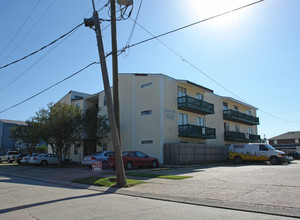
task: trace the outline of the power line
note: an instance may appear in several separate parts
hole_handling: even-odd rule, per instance
[[[201,20],[185,26],[169,31],[164,33],[142,41],[136,43],[131,45],[126,46],[122,49],[123,51],[128,48],[133,47],[138,45],[152,40],[170,34],[184,29],[204,22],[230,13],[243,9],[256,4],[263,2],[265,0],[260,0],[237,8],[227,11],[211,17]]]
[[[14,61],[10,63],[0,67],[0,70],[7,67],[11,65],[19,62],[39,52],[45,49],[53,44],[59,40],[65,37],[74,31],[82,25],[84,24],[83,22],[79,24],[70,30],[70,31],[63,35],[58,38],[50,43],[31,53],[25,56],[24,57]],[[108,3],[106,3],[103,7],[98,10],[99,11],[103,10],[106,6],[107,8]],[[101,1],[102,0],[99,0],[97,4]],[[88,12],[89,13],[91,10]]]
[[[65,37],[74,31],[82,25],[84,24],[82,23],[78,25],[77,26],[61,36],[55,40],[48,44],[33,52],[25,56],[24,57],[14,61],[1,67],[0,66],[0,70],[9,66],[16,63],[21,61],[41,51],[45,49],[55,43],[61,39]]]
[[[143,1],[144,0],[141,0],[138,10],[135,20],[135,22],[134,23],[130,34],[126,45],[127,47],[129,45],[132,39],[134,30],[135,30],[136,23],[140,12]],[[130,19],[132,19],[131,16]]]
[[[0,112],[1,113],[2,113],[13,108],[18,106],[26,102],[43,93],[50,89],[67,80],[73,77],[84,70],[95,64],[99,64],[99,62],[93,62],[89,64],[83,68],[69,76],[58,82],[43,90],[28,98],[12,106],[1,111]]]
[[[31,16],[34,11],[37,7],[40,2],[40,0],[38,0],[37,4],[36,4],[27,17],[21,26],[18,30],[14,35],[12,38],[1,53],[0,58],[3,54],[7,49],[13,41],[23,27]]]
[[[14,48],[7,56],[3,61],[1,64],[2,65],[11,55],[19,46],[29,34],[34,28],[41,20],[43,16],[47,13],[52,6],[56,0],[53,0],[50,4],[42,14],[31,27],[29,31],[27,31],[27,32],[24,36]]]
[[[221,84],[217,81],[204,72],[196,66],[190,62],[178,53],[173,49],[158,38],[154,38],[157,40],[177,56],[182,59],[182,61],[187,63],[195,69],[211,80],[225,90],[231,94],[236,97],[240,100],[246,103],[248,102],[246,101],[228,89]],[[260,109],[257,110],[260,111],[270,116],[279,120],[280,120],[293,123],[299,123],[300,121],[293,121],[285,119],[275,116]],[[131,18],[132,21],[134,22],[145,31],[149,34],[154,37],[154,35],[144,27],[141,25],[136,21]]]

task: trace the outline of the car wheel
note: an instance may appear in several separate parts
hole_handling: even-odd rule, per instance
[[[153,161],[152,164],[152,168],[156,168],[158,165],[157,161]]]
[[[46,160],[44,160],[41,162],[41,166],[45,166],[49,164],[48,163]]]
[[[126,166],[124,167],[128,170],[132,169],[133,165],[132,166],[132,162],[127,162]]]
[[[240,156],[236,156],[235,158],[234,156],[234,163],[237,164],[243,163],[242,162],[242,158]]]
[[[277,158],[276,157],[272,157],[271,156],[270,161],[272,165],[276,165],[278,162]]]
[[[107,169],[108,167],[107,161],[103,161],[102,163],[102,167],[103,169]]]
[[[7,159],[8,163],[11,163],[12,161],[11,162],[10,158]]]

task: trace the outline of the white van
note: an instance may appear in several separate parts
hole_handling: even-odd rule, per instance
[[[274,149],[271,145],[262,143],[246,143],[244,144],[231,144],[229,147],[229,159],[234,161],[234,163],[238,164],[242,162],[243,161],[270,161],[272,165],[273,164],[277,164],[279,163],[286,162],[290,163],[293,159],[292,157],[287,156],[284,152],[280,151]]]

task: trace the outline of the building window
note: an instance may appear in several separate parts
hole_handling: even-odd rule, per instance
[[[229,131],[229,123],[225,122],[224,124],[224,128],[225,132],[228,131]]]
[[[152,86],[152,82],[150,82],[148,83],[143,84],[142,83],[141,88],[144,88]]]
[[[179,125],[184,125],[188,124],[188,115],[187,114],[179,113]]]
[[[76,103],[76,108],[80,108],[80,103]]]
[[[197,117],[197,125],[200,126],[205,126],[205,122],[203,117]]]
[[[178,94],[178,97],[181,97],[186,96],[186,89],[182,87],[178,86],[177,90]]]
[[[274,140],[274,144],[278,144],[277,140]]]
[[[199,93],[196,93],[196,99],[203,100],[203,94]]]
[[[152,114],[152,110],[146,110],[141,112],[141,116],[144,116]]]
[[[238,111],[238,106],[234,105],[234,110],[237,111]]]
[[[239,125],[235,125],[235,130],[236,132],[240,132],[240,126]]]
[[[224,102],[223,103],[223,110],[228,110],[228,103]]]
[[[248,127],[248,134],[252,134],[252,127]]]
[[[106,96],[104,94],[103,99],[103,106],[106,106],[107,104],[106,100]]]
[[[246,115],[252,116],[251,115],[251,111],[250,110],[246,110]]]
[[[145,145],[149,144],[153,144],[153,140],[141,140],[141,144]]]

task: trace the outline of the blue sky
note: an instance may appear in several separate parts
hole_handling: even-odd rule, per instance
[[[237,98],[232,93],[259,109],[257,113],[260,119],[259,134],[268,138],[290,131],[300,130],[299,102],[300,98],[299,86],[300,76],[299,58],[300,54],[300,0],[267,0],[265,1],[222,17],[207,21],[160,38],[164,43],[181,56],[228,90],[226,90],[177,56],[157,40],[153,40],[131,48],[119,56],[119,73],[162,73],[177,79],[186,79],[214,90],[216,94]],[[74,0],[25,0],[2,0],[0,10],[0,24],[2,29],[0,37],[0,66],[7,64],[36,50],[64,34],[86,18],[91,16],[92,1]],[[94,31],[82,26],[58,45],[56,44],[25,60],[4,69],[0,70],[0,111],[5,109],[35,94],[70,75],[92,62],[99,61]],[[255,1],[245,0],[143,0],[138,20],[141,25],[153,34],[157,35]],[[71,90],[93,93],[103,90],[102,78],[99,66],[92,66],[78,75],[25,103],[0,114],[1,119],[25,120],[31,117],[42,107],[46,107],[49,102],[55,102]],[[118,49],[126,46],[133,24],[133,20],[118,21]],[[136,43],[152,36],[136,25],[131,42]],[[105,50],[110,52],[110,26],[103,33]],[[135,19],[141,0],[135,0],[131,18]],[[107,0],[95,0],[97,10],[106,4]],[[108,18],[108,8],[106,7],[98,15],[103,18]],[[111,58],[107,58],[108,69],[111,74]],[[18,80],[11,84],[14,79],[19,76]],[[103,22],[102,27],[106,26],[108,22]]]

